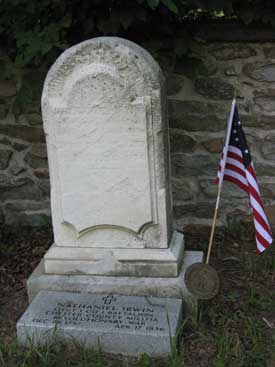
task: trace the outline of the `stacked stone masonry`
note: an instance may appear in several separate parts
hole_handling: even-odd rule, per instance
[[[177,57],[166,50],[160,51],[157,59],[166,75],[168,92],[174,214],[177,228],[181,229],[190,224],[211,224],[217,190],[214,182],[225,135],[226,124],[232,98],[236,95],[242,123],[249,143],[266,211],[272,225],[275,226],[275,168],[274,164],[275,152],[275,42],[201,42],[197,40],[190,43],[191,47],[188,56]],[[45,142],[41,119],[40,100],[43,84],[46,72],[36,72],[26,70],[19,72],[15,80],[0,80],[0,222],[7,224],[45,225],[50,223],[50,190]],[[225,224],[230,218],[247,217],[249,213],[248,201],[245,193],[231,183],[225,183],[222,195],[219,224]],[[140,41],[141,46],[152,50]]]

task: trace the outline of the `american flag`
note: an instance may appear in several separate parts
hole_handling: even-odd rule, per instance
[[[230,181],[236,184],[248,194],[254,222],[256,235],[257,252],[262,253],[273,241],[272,234],[270,228],[263,206],[254,168],[244,132],[242,128],[235,100],[233,100],[231,112],[228,125],[227,139],[224,147],[218,171],[216,182],[221,186],[224,179],[225,180]]]

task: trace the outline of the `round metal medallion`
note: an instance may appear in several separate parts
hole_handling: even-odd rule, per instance
[[[201,263],[195,263],[190,266],[186,271],[185,276],[185,281],[187,289],[194,295],[200,299],[207,300],[212,298],[218,293],[220,284],[218,275],[215,269],[211,266],[207,264]]]

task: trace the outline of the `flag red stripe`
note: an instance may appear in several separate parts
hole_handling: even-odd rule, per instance
[[[238,173],[245,178],[246,178],[245,170],[243,170],[240,168],[230,163],[226,163],[226,164],[225,168],[229,169]]]
[[[241,182],[237,179],[231,176],[226,174],[225,176],[224,174],[224,180],[230,181],[236,184],[242,189],[248,193],[249,193],[249,190],[247,186],[246,186]]]
[[[270,231],[270,229],[266,222],[254,207],[252,207],[253,213],[253,215],[257,221],[266,231],[271,237],[272,235]]]
[[[270,243],[268,241],[267,242],[263,236],[261,236],[261,235],[258,231],[254,232],[256,233],[256,237],[262,246],[266,248],[268,247]]]
[[[229,151],[227,156],[236,160],[240,162],[241,163],[243,163],[243,161],[241,157],[235,153]]]
[[[257,180],[254,168],[250,165],[246,167],[246,168],[253,177],[257,183]]]
[[[263,206],[262,201],[258,193],[255,189],[248,180],[249,189],[251,194],[258,203],[262,208],[264,210]]]

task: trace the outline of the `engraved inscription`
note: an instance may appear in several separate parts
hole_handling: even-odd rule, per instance
[[[44,324],[48,324],[52,323],[56,325],[65,326],[89,326],[101,329],[119,329],[131,331],[136,331],[136,330],[153,333],[168,332],[168,328],[164,322],[163,317],[160,317],[159,306],[151,306],[139,305],[135,306],[125,304],[117,303],[117,298],[113,296],[104,296],[96,302],[92,303],[64,302],[59,302],[46,310],[38,317],[33,318],[32,322]],[[162,306],[163,316],[165,315],[165,310]]]

